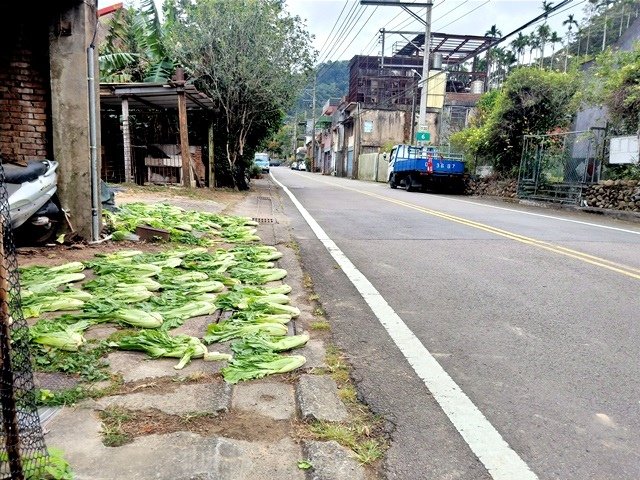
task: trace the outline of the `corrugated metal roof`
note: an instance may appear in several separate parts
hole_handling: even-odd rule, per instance
[[[130,109],[144,110],[155,109],[167,110],[172,109],[177,109],[178,90],[184,87],[187,109],[196,110],[214,110],[214,103],[212,99],[200,91],[192,84],[181,85],[173,83],[100,83],[100,102],[102,108],[120,108],[123,96],[128,99]]]

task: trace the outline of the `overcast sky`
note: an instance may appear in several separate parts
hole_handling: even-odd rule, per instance
[[[304,19],[308,30],[314,37],[314,45],[320,52],[319,60],[334,60],[349,59],[358,54],[379,55],[378,33],[380,29],[410,31],[423,31],[424,27],[399,7],[391,6],[361,6],[359,0],[287,0],[287,7],[290,12]],[[522,0],[434,0],[432,19],[433,31],[454,34],[482,35],[495,23],[504,36],[541,13],[542,1]],[[551,16],[548,22],[551,27],[564,37],[566,30],[561,24],[572,12],[579,21],[583,17],[586,0],[573,0],[573,2]],[[387,36],[385,53],[390,56],[392,43],[403,40],[398,36],[392,38]],[[119,2],[114,0],[101,0],[98,4],[100,8]],[[424,8],[411,8],[424,19]],[[124,3],[135,3],[135,0],[128,0]],[[159,6],[163,0],[155,0]]]

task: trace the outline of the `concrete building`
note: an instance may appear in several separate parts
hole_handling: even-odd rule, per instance
[[[99,171],[100,130],[97,99],[98,85],[97,47],[91,48],[96,30],[97,18],[94,0],[65,0],[36,4],[29,2],[14,2],[0,6],[0,11],[5,22],[0,34],[0,151],[4,161],[22,163],[34,159],[52,159],[59,162],[58,192],[62,207],[69,213],[72,225],[78,235],[88,239],[92,237],[92,219],[100,221],[100,202],[92,206],[92,151]],[[90,78],[88,70],[89,59],[93,59],[94,77]],[[91,131],[96,134],[92,143]],[[90,84],[94,88],[90,96]]]

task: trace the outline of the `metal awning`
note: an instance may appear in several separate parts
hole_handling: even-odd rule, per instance
[[[461,63],[475,56],[497,39],[491,37],[467,35],[460,35],[441,33],[431,33],[431,55],[438,53],[442,54],[443,63],[453,65]],[[414,38],[396,51],[393,56],[414,56],[421,55],[424,48],[425,38],[425,33],[418,33]],[[388,33],[400,33],[398,32],[385,32]]]
[[[202,92],[198,91],[193,84],[187,84],[181,85],[173,83],[100,83],[100,104],[103,109],[121,109],[122,98],[128,98],[129,108],[133,110],[146,110],[153,109],[166,110],[178,108],[178,92],[180,88],[184,88],[187,109],[194,110],[214,110],[214,101]]]

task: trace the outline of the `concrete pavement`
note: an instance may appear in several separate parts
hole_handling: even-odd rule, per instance
[[[291,303],[303,312],[291,325],[293,332],[307,331],[311,336],[309,344],[294,353],[303,355],[308,359],[303,368],[286,376],[276,375],[231,386],[223,382],[217,374],[223,363],[195,360],[177,374],[174,359],[147,360],[145,355],[129,352],[113,352],[108,359],[112,373],[121,376],[123,383],[109,395],[62,408],[45,423],[47,446],[62,449],[78,480],[147,479],[172,480],[192,479],[239,480],[292,479],[343,480],[374,479],[379,477],[374,466],[362,466],[352,450],[329,439],[323,440],[310,432],[308,423],[316,422],[349,428],[358,407],[356,401],[343,402],[336,383],[329,374],[326,349],[331,340],[330,333],[313,327],[313,323],[321,321],[309,296],[313,294],[301,268],[296,246],[291,240],[289,221],[283,210],[281,199],[268,179],[252,181],[252,191],[236,205],[177,199],[184,208],[200,208],[256,218],[261,223],[257,231],[264,243],[276,246],[285,255],[277,264],[289,272],[285,282],[292,286]],[[187,321],[177,332],[202,336],[208,319],[198,318]],[[118,426],[135,433],[120,446],[105,445],[122,443]],[[99,338],[112,333],[110,329],[93,332]],[[153,194],[145,199],[154,202]]]

